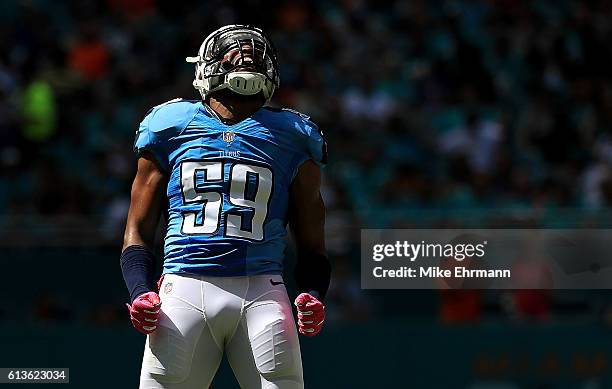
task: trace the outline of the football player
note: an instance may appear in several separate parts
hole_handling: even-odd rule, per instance
[[[194,85],[203,98],[196,101],[176,99],[152,108],[141,123],[136,138],[135,149],[139,156],[137,173],[132,186],[131,200],[120,263],[131,301],[128,306],[134,328],[147,335],[140,379],[140,388],[206,388],[211,382],[225,352],[241,388],[304,388],[299,344],[291,306],[282,278],[286,228],[289,223],[297,249],[296,283],[301,293],[296,297],[298,332],[307,336],[316,335],[321,329],[325,316],[323,302],[330,280],[330,265],[325,253],[324,232],[324,206],[320,193],[320,169],[326,162],[326,144],[321,133],[308,117],[292,110],[266,107],[279,83],[277,57],[271,42],[260,29],[243,25],[229,25],[216,30],[205,39],[196,56],[186,58],[196,66]],[[156,228],[163,210],[167,217],[162,279],[156,287],[153,247]]]

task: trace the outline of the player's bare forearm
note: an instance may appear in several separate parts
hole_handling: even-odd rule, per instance
[[[133,245],[142,245],[151,248],[153,247],[157,226],[164,201],[164,188],[166,180],[165,175],[154,161],[153,157],[145,153],[138,159],[138,170],[131,189],[131,202],[124,236],[123,249]]]
[[[324,235],[325,213],[325,207],[320,193],[321,179],[321,172],[319,167],[311,160],[310,160],[301,165],[290,189],[290,215],[289,222],[297,250],[301,252],[308,252],[325,255],[325,242]]]

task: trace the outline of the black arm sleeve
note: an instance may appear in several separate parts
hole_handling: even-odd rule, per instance
[[[138,245],[133,245],[126,248],[121,254],[120,263],[124,280],[130,295],[131,304],[141,294],[156,290],[155,281],[155,256],[149,249],[144,246]]]
[[[314,291],[318,293],[320,301],[324,299],[329,287],[331,274],[331,265],[327,256],[319,254],[303,252],[297,254],[297,262],[294,274],[299,292],[304,292],[308,293]]]

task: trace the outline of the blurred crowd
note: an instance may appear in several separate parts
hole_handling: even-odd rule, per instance
[[[359,227],[464,226],[574,226],[611,224],[608,210],[612,201],[612,9],[603,2],[537,0],[529,2],[503,1],[369,1],[361,0],[271,1],[264,6],[255,0],[236,1],[88,0],[79,1],[17,0],[0,3],[0,228],[3,245],[72,244],[120,246],[135,165],[132,143],[139,122],[150,107],[175,97],[198,98],[191,85],[194,70],[183,58],[194,55],[206,34],[227,23],[252,23],[263,27],[271,35],[279,54],[281,85],[272,104],[291,107],[310,115],[328,137],[330,156],[323,191],[328,209],[328,245],[336,266],[331,295],[346,316],[369,313],[368,304],[350,305],[358,293]]]

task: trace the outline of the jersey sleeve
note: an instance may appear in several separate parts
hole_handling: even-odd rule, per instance
[[[327,151],[327,143],[322,132],[318,127],[318,126],[308,119],[303,117],[302,121],[296,123],[297,130],[305,136],[305,152],[308,157],[321,167],[324,167],[327,163],[328,156]]]
[[[152,154],[158,163],[164,170],[168,170],[168,157],[159,133],[154,132],[151,127],[151,121],[155,115],[155,109],[151,109],[140,124],[137,132],[134,146],[134,150],[139,157],[143,152],[148,152]]]
[[[197,106],[190,102],[176,99],[155,107],[150,110],[140,124],[136,137],[134,147],[134,151],[139,155],[145,152],[149,152],[154,156],[160,167],[167,171],[169,170],[169,162],[170,146],[169,141],[176,135],[183,131],[196,114],[197,110]]]

